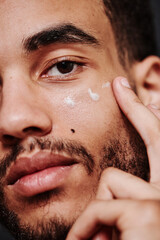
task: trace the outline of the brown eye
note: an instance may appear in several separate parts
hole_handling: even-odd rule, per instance
[[[75,61],[68,59],[61,59],[61,62],[60,59],[56,59],[58,60],[54,60],[54,63],[50,63],[50,67],[49,67],[42,72],[41,77],[46,80],[51,82],[52,81],[61,81],[65,80],[65,81],[74,79],[78,77],[79,76],[78,74],[82,73],[85,69],[85,63],[80,61]]]
[[[57,70],[62,74],[66,74],[72,72],[74,68],[75,64],[75,63],[68,61],[64,61],[57,63]]]
[[[61,76],[66,75],[72,73],[72,71],[76,70],[78,67],[78,63],[70,61],[62,61],[60,62],[59,62],[55,64],[51,67],[50,68],[47,73],[47,76],[54,77],[63,77]]]

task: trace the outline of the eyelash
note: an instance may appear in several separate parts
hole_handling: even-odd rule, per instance
[[[52,62],[49,63],[50,66],[48,67],[42,72],[41,77],[46,80],[49,81],[55,81],[72,80],[76,79],[76,74],[80,73],[86,65],[87,64],[81,61],[74,60],[73,58],[65,57],[66,58],[57,59],[56,61]],[[58,64],[64,64],[62,63],[73,64],[73,70],[72,70],[68,73],[64,73],[64,74],[59,72],[60,74],[61,75],[50,76],[48,75],[49,71],[50,71],[55,67],[57,69],[57,73],[59,71],[58,68]]]

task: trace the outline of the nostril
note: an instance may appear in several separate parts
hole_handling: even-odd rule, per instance
[[[6,134],[5,133],[2,137],[2,142],[7,145],[12,145],[18,143],[24,136],[22,135],[25,134],[23,135],[28,136],[30,134],[38,135],[42,134],[43,130],[41,128],[35,127],[28,127],[24,129],[23,130],[21,135],[20,133],[18,137],[18,134],[17,137],[12,135]]]
[[[3,143],[8,145],[12,145],[18,142],[19,140],[19,139],[13,136],[9,135],[3,135],[2,139]]]
[[[33,133],[41,133],[42,131],[42,129],[37,127],[30,127],[23,129],[23,133],[28,133],[26,134]]]

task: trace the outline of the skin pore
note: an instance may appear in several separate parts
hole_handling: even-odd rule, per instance
[[[48,0],[44,1],[34,0],[25,1],[21,0],[7,0],[0,2],[0,26],[0,66],[1,88],[0,123],[0,131],[1,143],[0,148],[1,212],[2,220],[10,229],[17,239],[64,239],[70,227],[86,206],[95,196],[101,174],[105,167],[113,166],[147,179],[147,159],[144,146],[139,136],[122,114],[118,107],[113,95],[111,86],[101,87],[110,82],[118,75],[127,75],[119,62],[112,30],[108,19],[105,14],[101,1],[95,0],[83,0],[79,1],[71,0]],[[42,155],[43,153],[60,155],[71,159],[74,163],[67,177],[62,178],[53,189],[27,196],[16,191],[10,178],[12,170],[26,158],[32,159],[36,154]],[[96,93],[100,97],[98,101],[93,101],[87,90],[91,89],[90,94]],[[76,105],[64,104],[64,100],[73,100]],[[17,225],[22,226],[20,230]],[[76,133],[71,132],[72,128]]]

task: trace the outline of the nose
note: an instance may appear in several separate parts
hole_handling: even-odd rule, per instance
[[[50,132],[52,127],[52,123],[47,111],[46,104],[43,100],[43,97],[38,94],[39,90],[34,91],[33,87],[24,84],[20,86],[16,85],[16,83],[12,84],[4,84],[2,91],[0,107],[0,139],[2,143],[11,145],[18,141],[23,139],[29,136],[43,136]]]

